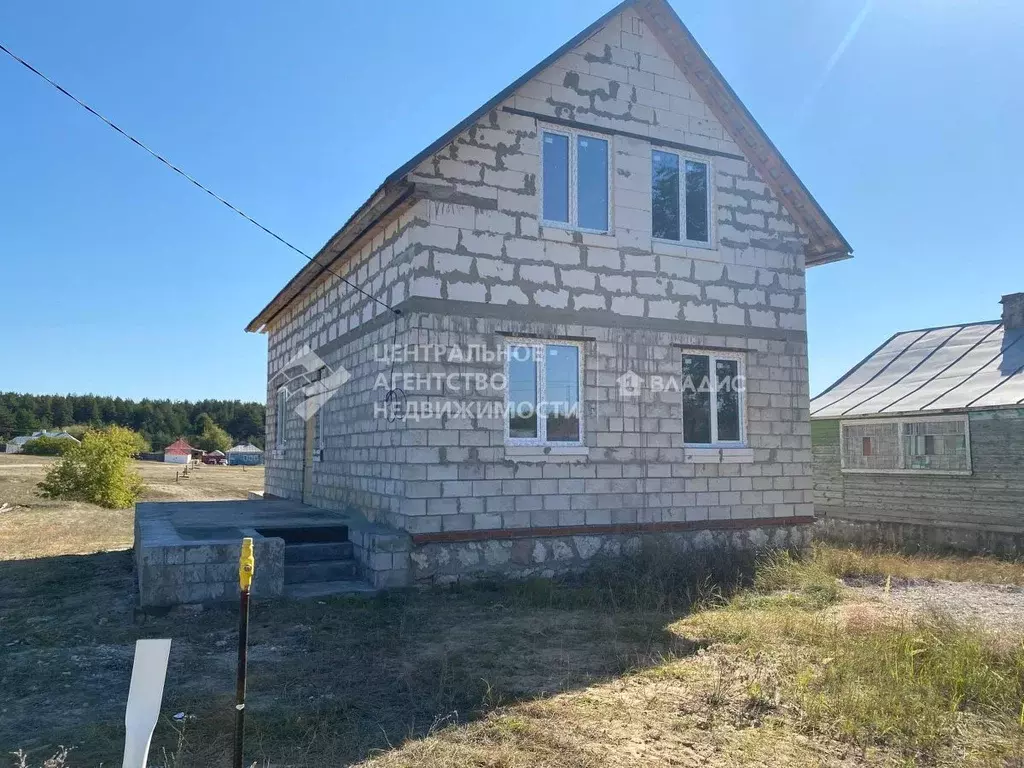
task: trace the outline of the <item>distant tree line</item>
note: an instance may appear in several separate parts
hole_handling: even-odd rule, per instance
[[[6,392],[0,394],[0,442],[38,430],[77,427],[68,431],[81,434],[83,427],[123,426],[140,433],[153,450],[161,450],[181,436],[222,449],[225,443],[251,442],[264,448],[265,407],[262,403],[221,400],[205,400],[196,402],[144,399],[138,402],[124,398],[89,395],[35,395]]]

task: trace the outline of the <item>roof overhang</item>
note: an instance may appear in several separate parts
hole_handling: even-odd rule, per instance
[[[635,7],[643,20],[686,76],[691,84],[743,151],[749,162],[753,165],[779,198],[808,240],[805,254],[807,266],[813,266],[842,260],[852,257],[852,248],[807,189],[669,4],[664,0],[637,0]]]
[[[786,208],[808,240],[805,252],[806,265],[814,266],[842,260],[852,257],[852,248],[797,176],[666,0],[624,0],[532,68],[393,172],[313,258],[245,328],[250,332],[264,331],[267,324],[297,298],[369,231],[415,201],[415,186],[406,181],[407,175],[426,159],[452,142],[456,137],[513,94],[524,84],[595,33],[627,7],[633,6],[717,117]]]
[[[413,186],[402,182],[384,183],[350,218],[341,229],[336,232],[318,252],[278,293],[272,300],[246,327],[246,332],[259,332],[282,311],[352,248],[362,242],[364,237],[372,231],[383,221],[411,206]]]

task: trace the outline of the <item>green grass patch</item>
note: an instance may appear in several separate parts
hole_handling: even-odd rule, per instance
[[[1010,640],[938,615],[898,620],[871,604],[840,604],[841,591],[836,582],[837,564],[852,562],[820,548],[803,560],[783,554],[766,559],[756,575],[754,589],[736,596],[723,608],[700,613],[678,624],[676,629],[705,642],[730,644],[751,658],[770,658],[780,673],[782,695],[806,729],[851,743],[862,749],[881,747],[895,751],[910,764],[944,762],[951,752],[969,746],[979,756],[996,760],[1024,754],[1024,643],[1020,637]]]

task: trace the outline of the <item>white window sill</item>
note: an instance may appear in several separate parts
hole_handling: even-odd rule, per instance
[[[572,234],[577,233],[592,238],[606,239],[609,244],[616,243],[617,239],[612,233],[612,229],[600,230],[586,228],[564,222],[550,221],[542,219],[538,221],[540,228],[539,238],[561,242],[572,242]],[[591,242],[596,245],[601,243]]]
[[[525,445],[505,445],[505,457],[513,461],[521,461],[574,462],[586,462],[589,458],[589,448],[585,446]]]
[[[711,464],[718,463],[750,464],[754,463],[754,452],[752,448],[746,447],[684,447],[684,460],[689,463]]]
[[[841,468],[842,474],[889,475],[912,475],[969,476],[973,474],[972,470],[942,470],[920,469],[869,469]]]
[[[652,238],[652,252],[667,255],[676,255],[685,256],[688,249],[698,249],[706,251],[716,251],[717,247],[714,243],[710,243],[695,241],[678,241],[659,238]]]

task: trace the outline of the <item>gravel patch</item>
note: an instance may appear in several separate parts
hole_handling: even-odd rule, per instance
[[[992,631],[1024,633],[1024,587],[1019,586],[937,581],[894,579],[887,594],[883,580],[865,579],[845,579],[845,585],[863,598],[885,604],[900,612],[917,615],[936,611],[963,623],[976,624]]]

